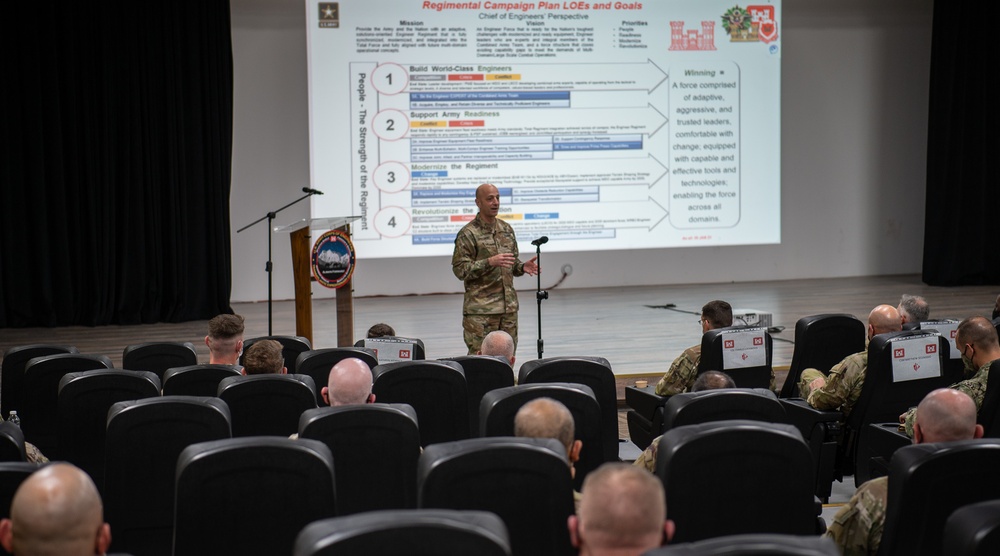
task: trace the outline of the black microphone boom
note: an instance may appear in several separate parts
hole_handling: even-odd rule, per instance
[[[531,245],[539,246],[544,244],[548,242],[549,238],[546,236],[541,236],[541,237],[535,240],[531,241]]]
[[[303,187],[302,190],[303,192],[315,195],[323,195],[323,192],[318,190],[306,187]]]

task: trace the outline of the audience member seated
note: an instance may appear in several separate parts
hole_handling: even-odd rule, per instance
[[[375,396],[372,392],[372,376],[371,371],[367,364],[358,358],[347,358],[337,363],[331,368],[328,379],[328,384],[322,388],[321,393],[324,401],[331,406],[358,405],[375,402]]]
[[[903,294],[897,308],[903,325],[915,325],[921,322],[928,320],[930,313],[929,305],[923,297],[905,294]]]
[[[965,364],[967,373],[974,372],[974,376],[949,387],[965,393],[973,400],[977,413],[982,405],[988,381],[989,369],[992,362],[1000,358],[1000,344],[996,330],[990,320],[978,316],[964,319],[956,330],[955,343]],[[913,408],[899,416],[907,436],[914,437],[914,422],[917,408]]]
[[[828,376],[818,369],[806,369],[802,372],[799,390],[810,406],[822,410],[840,409],[845,416],[849,415],[860,395],[868,364],[867,345],[865,350],[848,356],[830,370]],[[902,324],[898,310],[888,305],[879,305],[869,313],[867,337],[869,341],[877,334],[902,331]]]
[[[513,367],[515,360],[515,348],[513,338],[505,331],[498,330],[489,333],[483,340],[477,355],[498,356],[503,357]]]
[[[674,523],[666,518],[666,506],[662,483],[655,476],[623,463],[606,463],[587,476],[576,515],[570,516],[567,523],[572,544],[579,549],[581,556],[637,556],[668,542],[673,535]]]
[[[210,354],[209,364],[238,365],[243,351],[244,317],[234,314],[221,314],[209,320],[209,332],[204,341],[209,348]]]
[[[25,441],[24,445],[25,451],[26,461],[40,465],[48,463],[50,460],[32,443]],[[5,420],[0,414],[0,422],[5,422]]]
[[[0,542],[7,551],[17,556],[53,555],[66,556],[105,554],[111,542],[110,526],[104,521],[102,503],[95,485],[88,475],[74,466],[64,463],[57,463],[43,467],[26,479],[17,490],[11,505],[11,518],[0,521]]]
[[[874,554],[878,551],[884,523],[888,493],[888,477],[879,477],[861,485],[849,502],[838,511],[826,534],[838,544],[846,555]],[[983,437],[983,427],[976,423],[976,406],[968,395],[958,390],[943,388],[932,391],[921,401],[914,426],[913,444],[964,440]]]
[[[729,375],[718,371],[707,371],[698,376],[691,388],[692,393],[707,390],[735,388],[735,383]],[[653,441],[633,463],[634,466],[643,468],[651,473],[655,473],[657,448],[663,435],[659,435],[653,439]]]
[[[575,439],[575,424],[571,412],[560,402],[551,398],[543,397],[525,403],[518,411],[515,416],[514,427],[515,436],[519,437],[556,439],[565,447],[570,470],[571,477],[575,477],[575,469],[574,465],[579,459],[580,452],[582,448],[582,441]]]
[[[370,327],[367,333],[367,338],[379,338],[388,336],[392,337],[396,335],[394,329],[390,325],[383,323],[377,323]]]
[[[662,396],[667,396],[689,391],[698,374],[698,365],[701,358],[701,341],[687,349],[675,359],[666,373],[656,384],[655,393]],[[703,334],[710,330],[732,326],[733,319],[731,305],[727,302],[719,300],[713,300],[703,306],[700,321]]]
[[[261,340],[254,343],[248,349],[244,361],[244,365],[243,374],[247,375],[268,374],[287,374],[287,369],[284,365],[284,359],[282,353],[282,346],[278,341],[272,340]]]

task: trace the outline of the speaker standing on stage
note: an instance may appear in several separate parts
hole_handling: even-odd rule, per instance
[[[456,237],[452,263],[454,274],[465,283],[465,293],[463,305],[463,319],[464,339],[470,355],[477,353],[485,336],[492,331],[501,329],[512,336],[516,349],[518,299],[513,284],[513,277],[525,274],[536,275],[539,269],[535,257],[523,263],[519,261],[517,243],[512,227],[498,218],[500,199],[498,188],[491,184],[482,184],[477,188],[475,201],[479,211],[476,217],[459,231]]]

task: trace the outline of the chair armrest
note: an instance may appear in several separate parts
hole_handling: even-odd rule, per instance
[[[640,415],[651,420],[657,408],[663,406],[669,398],[655,394],[655,386],[650,385],[643,388],[628,386],[625,389],[625,397],[626,405],[632,408]]]
[[[828,429],[839,431],[840,427],[835,425],[843,420],[843,414],[836,410],[819,410],[810,406],[803,398],[778,399],[784,407],[790,423],[798,427],[803,436],[808,439],[817,425],[826,423]]]
[[[858,444],[855,474],[855,481],[856,487],[868,480],[888,474],[888,463],[896,450],[904,446],[910,445],[913,441],[903,432],[899,431],[899,423],[873,423],[862,429]]]

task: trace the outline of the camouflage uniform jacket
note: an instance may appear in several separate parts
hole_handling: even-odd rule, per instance
[[[965,393],[971,397],[975,403],[978,412],[983,402],[988,380],[989,368],[993,362],[991,361],[978,368],[979,369],[973,377],[950,386],[950,388],[958,390]],[[911,437],[913,436],[913,429],[916,413],[916,408],[911,408],[907,413],[904,422],[904,429],[906,434]]]
[[[687,349],[675,359],[668,370],[655,386],[655,394],[662,396],[667,396],[681,393],[687,391],[695,381],[698,373],[698,366],[701,356],[701,345],[699,344]]]
[[[880,477],[869,481],[860,486],[849,502],[838,511],[826,533],[840,548],[844,556],[875,555],[878,551],[884,526],[887,495],[888,477]]]
[[[511,268],[506,268],[490,266],[487,259],[494,255],[502,253],[512,253],[517,260],[518,249],[514,232],[510,225],[498,218],[493,225],[486,224],[477,213],[476,218],[464,226],[456,236],[452,263],[454,276],[464,281],[465,291],[462,314],[473,315],[510,313],[518,311],[518,299],[513,284],[513,277],[524,275],[523,263],[518,259]]]
[[[662,438],[662,434],[653,439],[651,443],[633,463],[634,466],[640,467],[652,473],[655,473],[656,459],[657,455],[658,445]]]
[[[811,391],[806,399],[809,405],[820,410],[831,410],[840,408],[844,415],[849,415],[860,395],[867,367],[868,352],[866,350],[848,356],[832,368],[826,380],[826,384],[821,388]]]

